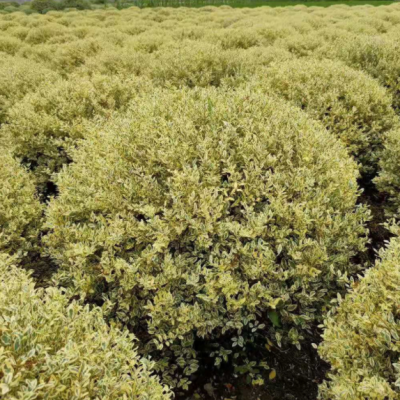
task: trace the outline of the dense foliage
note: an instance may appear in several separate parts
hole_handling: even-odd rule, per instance
[[[337,6],[326,9],[311,7],[232,9],[228,7],[82,10],[81,1],[64,1],[73,11],[48,11],[51,0],[34,0],[39,13],[28,15],[20,11],[0,16],[0,274],[0,338],[7,332],[0,349],[8,370],[0,370],[1,390],[12,399],[34,398],[27,391],[37,391],[36,398],[170,398],[170,393],[149,374],[154,370],[167,386],[187,388],[193,376],[207,365],[228,365],[235,374],[246,373],[254,383],[262,384],[262,368],[269,369],[269,349],[300,347],[327,315],[321,353],[332,365],[331,379],[321,387],[321,398],[396,398],[396,345],[380,340],[379,315],[389,324],[395,323],[388,310],[396,305],[388,285],[395,280],[398,239],[394,239],[375,267],[372,252],[383,245],[367,228],[384,223],[383,214],[395,220],[400,217],[400,94],[400,5],[376,8]],[[364,348],[372,331],[379,333],[375,347]],[[363,331],[366,337],[353,344],[352,330]],[[372,267],[360,283],[354,283],[367,267]],[[17,348],[8,341],[10,337],[19,338]],[[58,393],[55,382],[62,382],[63,394]],[[339,307],[331,300],[344,298]],[[34,269],[33,279],[25,270]]]
[[[1,252],[0,262],[0,394],[9,400],[42,398],[71,399],[144,399],[152,400],[171,399],[170,393],[151,374],[151,363],[139,360],[135,347],[134,336],[106,324],[99,308],[84,307],[75,302],[70,302],[57,288],[35,289],[35,284],[26,272],[14,266],[13,259]]]
[[[56,80],[57,74],[48,69],[45,65],[28,60],[22,57],[19,57],[3,54],[0,60],[0,123],[3,123],[9,109],[19,101],[23,99],[26,94],[35,90],[37,86],[43,83],[50,84]]]
[[[72,75],[68,80],[61,79],[56,81],[49,87],[48,82],[37,87],[35,92],[27,94],[23,99],[8,110],[7,123],[3,126],[2,131],[5,139],[12,149],[14,155],[22,159],[23,164],[31,168],[37,180],[37,185],[43,195],[48,191],[47,185],[51,178],[52,173],[59,171],[63,164],[69,162],[68,150],[76,140],[85,136],[85,122],[96,117],[108,117],[113,110],[122,110],[131,101],[144,85],[138,79],[121,79],[117,77],[98,75],[83,78]]]
[[[365,243],[363,222],[369,217],[364,208],[357,206],[356,166],[333,136],[297,110],[278,100],[246,91],[188,90],[164,94],[158,92],[140,109],[135,108],[120,118],[93,128],[97,133],[80,146],[73,156],[74,163],[57,178],[60,195],[48,208],[47,227],[52,231],[46,240],[51,254],[66,271],[62,278],[72,280],[78,294],[93,301],[106,295],[119,320],[147,329],[158,349],[173,344],[178,339],[192,341],[193,334],[211,340],[225,334],[241,336],[250,322],[260,324],[278,340],[287,335],[292,343],[298,344],[303,330],[318,316],[320,308],[356,268],[351,258],[362,251]],[[273,310],[279,317],[283,329],[276,329],[266,316]]]
[[[375,172],[383,141],[384,133],[391,129],[398,122],[393,109],[391,96],[375,80],[364,73],[347,67],[340,62],[327,60],[309,60],[299,59],[275,64],[264,71],[261,79],[257,79],[266,90],[275,92],[304,110],[316,119],[321,121],[327,130],[337,135],[344,143],[356,160],[362,164],[363,172],[368,174]]]
[[[400,132],[398,129],[394,129],[386,134],[385,142],[385,146],[380,159],[380,174],[375,180],[377,186],[380,191],[388,196],[385,210],[389,217],[400,216]]]
[[[324,341],[320,348],[321,355],[329,361],[332,367],[332,371],[329,375],[329,381],[321,387],[321,399],[337,400],[352,399],[356,400],[371,399],[377,400],[392,399],[398,399],[400,395],[399,385],[400,371],[399,357],[400,329],[399,309],[400,303],[400,243],[397,237],[392,239],[387,249],[380,253],[380,259],[373,268],[369,269],[360,282],[355,282],[352,289],[344,300],[339,298],[338,304],[329,314],[325,323]]]
[[[379,27],[378,32],[388,30],[386,35],[369,34],[364,37],[357,34],[346,37],[342,37],[334,41],[322,51],[323,56],[328,57],[334,57],[341,60],[351,67],[364,70],[377,80],[393,94],[393,104],[396,111],[400,111],[400,83],[398,78],[400,69],[399,38],[398,32],[390,32],[389,27],[385,27]]]
[[[20,259],[28,262],[39,251],[39,238],[42,224],[42,220],[44,207],[40,203],[36,194],[35,186],[29,171],[26,170],[7,152],[0,155],[0,252],[12,255],[17,255]]]

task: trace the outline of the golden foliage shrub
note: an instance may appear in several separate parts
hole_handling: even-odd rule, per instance
[[[31,175],[23,168],[19,164],[10,154],[3,149],[3,153],[0,156],[0,252],[3,253],[17,256],[25,262],[29,262],[29,256],[38,251],[40,230],[42,225],[43,207],[40,203],[36,195],[36,190]]]
[[[15,55],[18,51],[22,43],[23,42],[14,37],[3,36],[2,38],[0,35],[0,52],[3,52],[10,55]]]
[[[194,87],[220,86],[224,79],[235,78],[239,79],[245,72],[245,54],[234,51],[224,50],[221,46],[211,44],[188,41],[181,43],[177,46],[171,43],[164,47],[158,58],[156,53],[153,58],[149,63],[149,75],[156,83],[164,86],[168,84],[179,87],[183,86]]]
[[[400,85],[398,77],[400,72],[400,64],[399,41],[395,38],[390,37],[383,35],[376,35],[372,36],[364,35],[352,35],[333,42],[323,50],[324,56],[338,58],[351,67],[360,69],[365,71],[378,80],[393,96],[393,105],[397,112],[399,112],[400,106]]]
[[[387,215],[392,216],[400,217],[400,133],[399,129],[394,129],[387,133],[384,141],[385,146],[379,161],[380,171],[378,176],[374,180],[379,190],[389,198],[386,204],[385,203]]]
[[[339,299],[337,306],[329,313],[324,325],[323,343],[319,347],[320,355],[330,363],[332,369],[328,376],[329,380],[320,386],[320,399],[341,400],[348,399],[361,400],[368,399],[373,400],[398,399],[400,395],[399,384],[400,375],[399,352],[400,322],[399,318],[400,290],[400,243],[397,237],[392,239],[386,250],[380,252],[380,259],[375,266],[367,271],[365,275],[360,281],[353,284],[353,288],[344,299]]]
[[[392,107],[391,96],[373,79],[364,73],[352,69],[337,61],[308,59],[298,59],[275,64],[261,73],[261,78],[257,79],[266,92],[274,92],[307,112],[311,117],[320,121],[331,132],[338,136],[358,162],[362,164],[363,172],[370,173],[375,171],[385,133],[399,122]]]
[[[108,118],[115,110],[122,111],[142,89],[148,88],[149,84],[141,80],[98,75],[72,77],[68,80],[59,80],[51,86],[45,84],[41,86],[34,92],[27,94],[24,98],[8,111],[8,122],[2,126],[0,132],[10,144],[14,155],[22,160],[34,173],[41,192],[46,191],[45,186],[51,179],[51,175],[59,170],[61,166],[69,161],[68,150],[78,140],[85,137],[85,121],[98,117]]]
[[[158,349],[175,353],[176,365],[168,365],[172,370],[181,368],[186,376],[197,369],[193,342],[197,336],[211,341],[226,336],[233,336],[244,347],[243,336],[255,326],[259,338],[271,337],[279,343],[290,342],[299,345],[305,329],[321,317],[321,308],[358,268],[352,258],[363,251],[366,240],[364,223],[369,217],[365,208],[357,205],[357,168],[340,142],[302,112],[280,100],[246,90],[197,89],[173,92],[158,91],[147,102],[102,126],[94,125],[92,134],[73,154],[73,163],[59,174],[57,181],[60,195],[49,204],[46,227],[51,231],[46,241],[50,254],[60,263],[60,281],[72,284],[73,292],[91,302],[106,296],[108,306],[118,319],[138,329],[146,329],[150,339],[145,348],[151,353]],[[271,323],[272,314],[281,322]],[[157,367],[166,369],[161,361]]]
[[[135,349],[135,340],[133,336],[105,323],[101,310],[69,301],[60,290],[53,288],[45,289],[35,289],[35,283],[25,271],[14,266],[14,260],[5,254],[0,252],[0,394],[8,400],[40,398],[73,399],[120,399],[167,400],[172,398],[170,392],[157,381],[151,374],[152,363],[140,360]]]
[[[107,332],[136,360],[125,334],[103,325],[102,320],[128,326],[141,337],[139,353],[153,356],[155,370],[171,385],[185,387],[199,365],[203,345],[219,344],[212,353],[216,364],[232,362],[236,373],[247,371],[256,382],[261,383],[254,371],[267,364],[253,362],[250,356],[264,354],[266,340],[299,346],[314,324],[321,321],[330,301],[363,266],[369,213],[359,198],[357,160],[366,174],[378,172],[377,187],[390,198],[388,212],[396,217],[399,188],[397,122],[393,113],[399,110],[399,46],[400,6],[396,4],[385,7],[350,6],[235,9],[229,7],[128,9],[119,11],[114,8],[29,15],[22,13],[0,14],[0,173],[0,250],[25,266],[35,251],[42,256],[42,264],[60,266],[56,281],[69,294],[103,308],[90,310],[77,304],[77,325],[68,319],[68,329],[79,329],[83,318],[95,318],[102,332]],[[136,379],[147,389],[146,362],[121,378],[116,369],[95,369],[110,359],[103,353],[90,361],[90,371],[96,371],[80,387],[98,391],[91,397],[108,398],[107,390],[122,390],[121,381]],[[53,299],[61,320],[67,318],[64,309],[71,306],[59,291],[33,293],[48,311]],[[44,383],[37,378],[38,397],[57,396],[51,376]],[[163,389],[149,382],[155,392],[143,392],[142,398],[157,398]],[[88,330],[76,345],[80,350],[93,332]],[[98,386],[104,374],[108,377],[106,386]],[[28,385],[19,380],[15,390]],[[60,373],[56,379],[73,379]],[[42,226],[43,210],[48,221]],[[7,265],[5,271],[18,271]],[[34,186],[41,195],[39,203]]]
[[[34,91],[36,87],[44,83],[51,84],[57,80],[58,75],[50,70],[45,65],[18,57],[3,55],[0,58],[0,124],[4,122],[7,116],[8,110],[15,104],[23,98],[26,94]]]

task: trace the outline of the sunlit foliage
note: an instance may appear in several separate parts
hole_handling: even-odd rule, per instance
[[[187,376],[197,368],[194,351],[185,348],[198,337],[213,341],[224,336],[235,337],[252,336],[249,323],[259,327],[258,337],[272,337],[274,341],[300,345],[304,329],[320,317],[320,309],[358,267],[351,259],[364,250],[368,211],[356,204],[358,194],[356,165],[336,138],[299,110],[278,99],[246,90],[185,90],[176,92],[156,92],[139,109],[134,107],[122,116],[94,125],[88,138],[72,155],[73,163],[60,174],[56,181],[60,194],[48,207],[47,227],[51,232],[46,240],[50,253],[61,267],[60,279],[71,283],[76,294],[90,301],[106,297],[111,309],[121,321],[149,331],[149,351],[172,348]],[[268,315],[273,312],[280,322],[273,326]]]
[[[166,400],[171,398],[170,392],[161,386],[157,379],[151,375],[151,362],[140,361],[135,349],[135,341],[133,335],[108,326],[104,321],[101,310],[69,301],[60,290],[54,288],[44,289],[35,289],[35,283],[25,271],[15,266],[15,260],[0,252],[0,392],[3,398],[10,400],[39,398],[74,399],[123,399]]]
[[[355,282],[351,291],[344,300],[340,298],[336,307],[329,314],[325,324],[324,342],[320,347],[320,353],[332,365],[332,371],[329,375],[329,380],[320,388],[321,399],[338,400],[352,399],[357,400],[371,399],[378,400],[399,398],[400,367],[399,360],[399,346],[400,324],[399,315],[400,295],[400,244],[397,236],[380,255],[381,260],[376,263],[359,282]]]

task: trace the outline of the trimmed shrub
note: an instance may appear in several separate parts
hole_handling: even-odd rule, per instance
[[[368,73],[379,81],[393,96],[393,105],[398,113],[400,109],[400,82],[398,78],[400,73],[400,62],[399,41],[394,38],[383,36],[375,36],[353,35],[333,42],[322,51],[325,56],[331,58],[338,58],[351,67],[361,69]]]
[[[65,75],[73,73],[76,69],[84,65],[88,57],[93,56],[101,52],[102,47],[102,43],[95,39],[91,38],[87,39],[72,41],[62,46],[50,47],[50,55],[52,55],[51,64],[58,71],[65,74]]]
[[[237,348],[245,351],[252,340],[264,341],[267,336],[280,343],[289,342],[299,345],[303,334],[313,321],[320,319],[323,306],[358,267],[351,260],[363,250],[366,242],[364,224],[369,214],[363,206],[357,206],[357,168],[339,141],[297,109],[280,100],[245,90],[230,91],[193,89],[166,93],[160,91],[122,118],[115,118],[105,125],[94,125],[90,137],[73,152],[73,163],[56,177],[60,195],[49,203],[47,225],[51,232],[46,240],[50,254],[60,263],[60,281],[72,286],[75,293],[88,301],[106,301],[107,306],[119,320],[130,324],[133,330],[146,329],[149,339],[144,351],[157,355],[157,350],[176,361],[161,360],[157,365],[165,374],[183,370],[183,376],[192,374],[197,368],[193,343],[197,336],[211,343],[228,338],[229,352],[216,358],[216,364]],[[185,386],[183,377],[177,385]]]
[[[268,66],[275,63],[287,62],[295,58],[291,53],[284,49],[278,46],[268,46],[266,47],[253,47],[249,49],[243,50],[239,50],[238,52],[245,61],[246,80],[250,80],[252,76],[256,74],[263,67]]]
[[[330,311],[324,324],[325,330],[323,336],[324,342],[319,346],[320,355],[332,365],[332,371],[328,374],[329,380],[320,385],[320,399],[343,400],[347,399],[362,400],[366,399],[375,400],[398,399],[400,395],[398,382],[400,378],[399,349],[400,325],[399,313],[400,301],[400,242],[398,238],[393,238],[387,249],[380,253],[381,260],[358,282],[353,283],[353,287],[344,300],[339,298],[338,305]]]
[[[0,53],[2,52],[11,55],[15,55],[21,47],[22,43],[19,39],[13,37],[5,36],[0,36]],[[4,13],[8,13],[7,12],[3,10]],[[0,55],[3,57],[3,54]]]
[[[151,375],[151,363],[140,361],[135,349],[134,337],[113,327],[108,327],[99,308],[90,308],[68,300],[59,290],[52,288],[45,290],[35,288],[35,284],[25,271],[14,266],[13,260],[3,253],[0,253],[0,385],[1,395],[10,400],[39,398],[74,399],[131,399],[166,400],[172,398],[170,392]]]
[[[30,31],[30,29],[26,27],[20,25],[16,25],[18,26],[8,29],[8,33],[12,36],[17,38],[21,40],[24,40],[29,33]],[[21,11],[26,11],[23,7],[22,5],[21,7]]]
[[[380,191],[388,196],[388,201],[385,203],[387,215],[392,216],[400,216],[400,133],[399,129],[395,129],[385,134],[384,146],[379,163],[380,170],[379,175],[374,180],[379,190]]]
[[[391,106],[391,96],[376,81],[360,71],[353,70],[339,62],[327,60],[299,59],[276,64],[264,71],[261,83],[266,85],[268,92],[272,91],[304,110],[313,118],[319,120],[331,132],[338,136],[358,162],[362,164],[363,173],[371,173],[375,172],[384,134],[398,122],[394,111]]]
[[[100,54],[88,59],[85,64],[85,69],[94,73],[99,73],[103,75],[115,76],[116,75],[123,77],[131,77],[148,73],[151,67],[149,67],[149,55],[136,50],[133,45],[133,48],[121,49],[109,48]]]
[[[377,8],[340,6],[327,9],[316,7],[232,9],[228,7],[116,9],[78,11],[87,5],[85,0],[69,0],[69,12],[41,10],[45,14],[25,15],[32,2],[20,7],[21,12],[9,13],[3,9],[14,4],[0,4],[0,147],[8,153],[0,196],[0,251],[12,256],[24,267],[34,267],[40,279],[60,266],[58,282],[87,304],[102,306],[102,317],[127,327],[140,338],[139,353],[152,356],[165,381],[184,388],[202,358],[214,357],[215,363],[232,362],[236,374],[246,372],[259,384],[256,371],[266,366],[268,340],[281,345],[300,345],[304,336],[321,320],[333,297],[344,292],[350,276],[359,271],[366,240],[365,224],[370,214],[356,202],[369,201],[376,194],[369,191],[358,200],[357,180],[360,175],[352,153],[368,180],[382,169],[376,184],[389,198],[388,215],[399,216],[398,126],[391,105],[400,110],[399,5]],[[60,184],[60,197],[51,200],[45,227],[41,225],[43,208],[36,197],[34,184],[44,203],[57,193]],[[373,201],[373,211],[381,211]]]
[[[5,120],[9,108],[22,99],[26,94],[35,90],[37,86],[43,83],[51,84],[55,82],[57,78],[57,74],[48,69],[43,65],[22,58],[3,55],[0,58],[0,126]]]
[[[41,230],[43,208],[36,195],[35,188],[32,178],[26,170],[3,149],[0,155],[0,252],[15,255],[27,262],[30,255],[38,251],[40,228]]]
[[[202,87],[227,85],[236,86],[250,78],[259,67],[269,65],[273,62],[294,58],[288,51],[274,46],[266,47],[253,47],[249,49],[223,50],[220,46],[198,41],[190,41],[186,40],[177,44],[165,39],[163,43],[153,37],[146,34],[147,40],[130,40],[124,48],[116,50],[110,47],[100,54],[88,59],[85,64],[85,70],[112,76],[116,74],[120,76],[129,77],[133,75],[142,76],[151,79],[154,85],[164,87]]]
[[[147,83],[136,79],[120,79],[116,77],[105,77],[97,74],[91,77],[70,77],[68,81],[60,80],[51,87],[43,85],[36,92],[29,94],[21,101],[9,110],[8,123],[3,126],[1,130],[11,144],[15,156],[20,158],[35,174],[40,191],[44,193],[53,173],[58,171],[63,164],[69,162],[68,149],[75,144],[76,140],[85,137],[85,121],[97,117],[107,118],[116,110],[122,110]]]
[[[81,68],[89,57],[93,57],[101,52],[103,44],[100,40],[93,38],[77,40],[73,35],[69,35],[69,39],[64,43],[60,44],[56,42],[51,46],[51,41],[62,41],[63,35],[54,35],[53,39],[48,43],[43,43],[33,46],[29,45],[19,46],[18,53],[21,56],[41,63],[45,63],[49,68],[61,74],[65,77],[73,73],[76,69]],[[34,33],[33,40],[37,34],[43,34],[44,38],[49,33],[41,29],[37,29]],[[36,29],[41,25],[34,25]],[[60,27],[60,30],[64,31],[64,27]],[[42,17],[38,13],[36,16]],[[1,51],[1,42],[0,49]]]
[[[314,31],[310,33],[302,35],[294,33],[294,34],[278,39],[276,45],[288,51],[298,57],[308,57],[313,56],[315,52],[317,52],[319,48],[325,44],[325,40],[320,38],[323,37],[324,33],[320,31]]]
[[[166,86],[171,85],[179,87],[186,86],[191,87],[220,86],[224,79],[233,78],[239,79],[244,73],[245,59],[242,54],[234,50],[223,50],[220,46],[196,41],[187,41],[177,45],[172,42],[164,46],[158,57],[156,56],[149,63],[149,76],[153,79],[156,84],[160,84]]]
[[[25,42],[34,45],[38,45],[43,44],[52,39],[54,40],[55,37],[63,36],[67,34],[67,28],[59,24],[53,23],[48,23],[43,26],[36,27],[32,29],[30,29],[29,34],[25,37]]]
[[[214,30],[209,33],[205,38],[206,41],[210,41],[212,43],[218,43],[224,50],[237,49],[247,49],[261,44],[261,39],[262,37],[256,29],[223,29],[221,30]]]
[[[233,87],[247,80],[257,71],[258,67],[265,66],[275,62],[292,59],[292,55],[288,51],[274,46],[264,47],[253,47],[249,49],[238,49],[224,50],[221,46],[204,42],[193,42],[187,41],[182,44],[177,45],[170,43],[163,46],[160,51],[147,59],[147,67],[141,73],[152,78],[155,84],[167,87],[171,86],[180,87],[206,87],[211,86],[218,87],[224,84]]]

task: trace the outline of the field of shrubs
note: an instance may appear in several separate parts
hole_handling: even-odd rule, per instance
[[[0,16],[0,397],[9,400],[147,399],[151,400],[179,398],[369,400],[400,400],[400,5],[351,7],[339,5],[328,8],[310,7],[235,9],[229,7],[179,8],[74,11],[27,15],[17,12]],[[304,394],[299,390],[287,397],[268,394],[286,373],[274,365],[279,355],[302,354],[309,348],[325,362],[320,380],[309,377],[314,389]],[[220,375],[229,382],[221,393],[206,379]],[[236,381],[242,377],[248,382],[248,396],[235,393]]]

